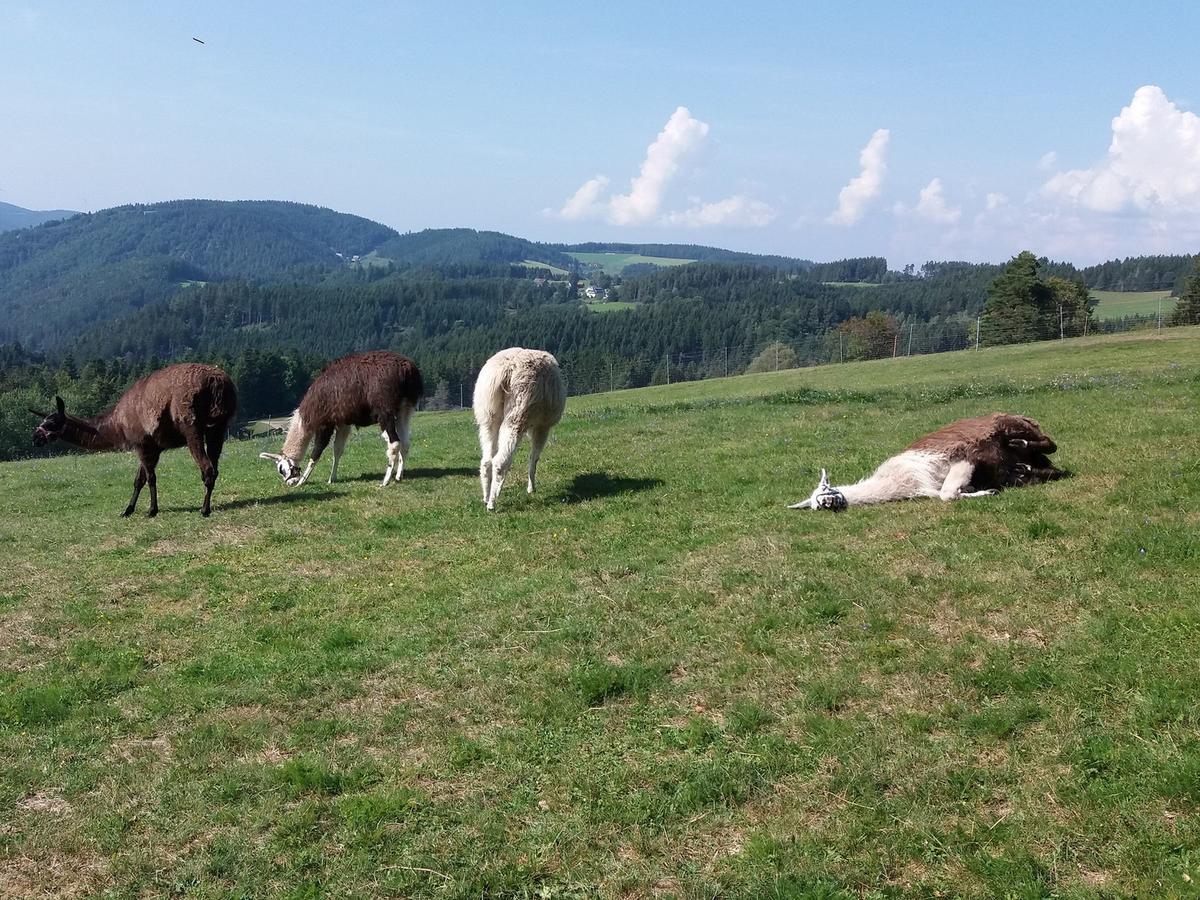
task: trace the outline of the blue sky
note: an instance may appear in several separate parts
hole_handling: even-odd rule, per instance
[[[189,197],[290,199],[361,214],[407,231],[448,225],[491,228],[543,240],[685,241],[817,258],[882,254],[894,265],[950,258],[1001,260],[1025,248],[1081,262],[1135,253],[1195,251],[1200,240],[1200,121],[1188,110],[1200,102],[1193,48],[1200,8],[1189,4],[1008,4],[990,11],[960,3],[849,3],[363,4],[345,12],[327,4],[22,3],[0,0],[0,200],[28,207],[96,209],[123,203]]]

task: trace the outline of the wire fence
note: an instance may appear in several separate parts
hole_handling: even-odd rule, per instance
[[[1134,331],[1161,333],[1172,325],[1164,314],[1101,320],[1081,315],[1070,317],[1061,309],[1053,321],[1018,321],[981,316],[928,322],[899,322],[889,319],[870,327],[838,327],[788,340],[759,340],[734,346],[705,347],[628,357],[584,351],[560,352],[559,357],[570,395],[598,394],[624,389],[865,360],[898,358],[966,350],[982,350],[994,347]],[[470,379],[427,384],[428,395],[421,401],[421,410],[457,410],[471,407],[476,367]]]

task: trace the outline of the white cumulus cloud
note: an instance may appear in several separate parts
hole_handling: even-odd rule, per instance
[[[679,106],[649,146],[637,175],[631,178],[628,193],[605,196],[610,181],[605,175],[598,175],[583,183],[559,210],[546,210],[545,214],[571,221],[603,216],[614,225],[637,225],[651,223],[692,227],[722,226],[763,227],[776,219],[777,212],[767,203],[738,194],[711,203],[693,197],[686,209],[664,212],[668,189],[679,171],[682,160],[702,144],[709,132],[709,125],[693,117],[687,107]]]
[[[870,201],[880,193],[887,168],[886,157],[891,131],[882,128],[875,131],[867,144],[860,153],[859,159],[861,170],[839,193],[837,209],[826,220],[832,224],[852,226],[862,218]]]
[[[723,200],[709,203],[699,203],[687,209],[666,214],[663,218],[663,223],[683,225],[689,227],[722,226],[762,227],[771,223],[777,216],[777,212],[769,205],[761,201],[750,199],[742,195],[734,195]]]
[[[985,201],[986,210],[990,212],[998,209],[1008,204],[1008,200],[1007,196],[999,192],[990,192],[986,194]]]
[[[1116,213],[1131,207],[1144,212],[1171,213],[1192,213],[1200,211],[1200,117],[1181,109],[1157,86],[1147,84],[1136,91],[1130,103],[1112,121],[1112,139],[1106,156],[1092,167],[1061,172],[1049,179],[1042,188],[1043,195],[1099,213]]]
[[[961,216],[962,210],[958,207],[953,207],[948,204],[943,193],[943,185],[939,177],[935,177],[920,190],[917,203],[913,208],[897,201],[892,210],[900,218],[912,216],[934,223],[947,225],[956,223]],[[1003,195],[994,194],[988,196],[988,209],[994,209],[993,200],[999,206],[1003,201]]]
[[[602,193],[609,183],[609,179],[603,175],[599,175],[587,181],[569,198],[558,212],[559,216],[566,220],[575,221],[586,218],[600,211],[601,207],[599,201]]]
[[[709,125],[694,118],[686,107],[679,106],[648,149],[638,175],[631,180],[629,193],[612,197],[609,209],[609,219],[615,224],[622,225],[646,223],[652,220],[659,214],[667,187],[679,168],[680,160],[699,145],[708,134]]]

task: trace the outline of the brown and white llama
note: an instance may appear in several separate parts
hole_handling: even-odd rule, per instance
[[[388,465],[381,486],[401,480],[410,444],[410,419],[424,391],[420,372],[412,360],[388,351],[374,351],[345,356],[327,365],[308,389],[291,419],[281,454],[260,453],[260,458],[274,461],[279,475],[288,486],[298,487],[306,482],[332,438],[333,458],[329,484],[336,482],[339,461],[352,428],[377,425],[386,444]],[[301,474],[300,466],[311,445],[311,457]]]
[[[1058,448],[1035,420],[1019,415],[993,413],[988,415],[957,421],[921,438],[903,451],[882,463],[872,475],[856,483],[837,487],[831,486],[824,468],[817,488],[809,498],[788,508],[842,510],[851,505],[862,505],[925,497],[935,497],[947,501],[991,495],[1005,488],[1034,484],[1061,478],[1065,473],[1054,466],[1047,457]]]
[[[206,491],[200,513],[207,517],[211,512],[211,496],[218,477],[218,465],[227,429],[237,410],[237,395],[233,382],[220,368],[199,364],[179,364],[160,369],[134,383],[111,410],[93,418],[81,418],[67,414],[62,397],[56,397],[56,412],[50,414],[29,410],[44,419],[33,432],[33,441],[38,447],[57,439],[90,450],[131,450],[138,455],[139,465],[130,500],[122,515],[128,517],[133,513],[143,486],[149,485],[151,501],[148,513],[152,518],[159,512],[155,469],[162,451],[187,445],[198,468]]]
[[[488,359],[477,377],[473,398],[474,417],[478,426],[481,449],[480,477],[484,501],[488,510],[493,510],[521,438],[528,431],[531,441],[527,493],[534,494],[537,464],[551,429],[562,417],[566,402],[566,386],[556,359],[548,352],[514,347],[500,351]]]

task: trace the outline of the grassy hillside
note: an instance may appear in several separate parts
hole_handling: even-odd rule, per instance
[[[664,267],[686,264],[697,261],[693,259],[647,256],[636,253],[604,252],[585,253],[581,252],[571,252],[567,255],[587,265],[599,266],[606,273],[612,275],[619,275],[628,266],[638,264],[647,264]]]
[[[904,893],[994,896],[1186,895],[1200,878],[1200,721],[1195,636],[1200,619],[1200,440],[1194,428],[1200,329],[810,369],[573,399],[542,460],[539,494],[526,497],[517,468],[494,516],[477,501],[475,433],[467,414],[419,414],[408,482],[380,491],[383,451],[376,434],[357,434],[342,464],[343,484],[283,489],[255,442],[229,445],[212,520],[199,518],[200,483],[187,454],[175,450],[160,467],[161,516],[118,520],[133,472],[128,456],[76,456],[0,467],[0,759],[0,895],[247,895],[848,897]],[[809,492],[822,465],[837,479],[855,479],[918,435],[956,417],[996,409],[1033,414],[1058,441],[1072,479],[959,504],[916,502],[821,515],[783,508]]]
[[[1092,290],[1090,295],[1098,301],[1094,314],[1099,319],[1114,319],[1129,316],[1157,316],[1160,308],[1164,317],[1168,316],[1173,308],[1175,301],[1169,290],[1151,291],[1112,291]]]

